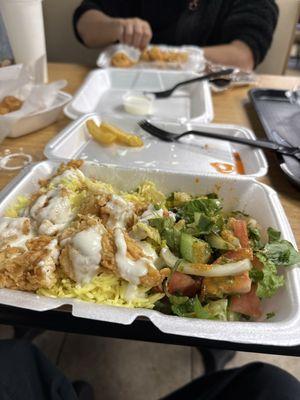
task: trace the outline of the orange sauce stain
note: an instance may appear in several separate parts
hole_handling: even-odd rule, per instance
[[[234,152],[233,155],[236,167],[236,170],[238,174],[245,175],[245,170],[243,162],[239,153],[238,152]]]
[[[210,163],[211,166],[216,169],[217,172],[225,174],[229,174],[235,171],[235,169],[234,165],[226,163],[216,162],[212,163]]]
[[[216,169],[217,172],[224,174],[230,174],[234,172],[236,172],[241,175],[245,175],[245,169],[240,155],[238,152],[234,152],[233,154],[234,162],[234,166],[233,164],[218,162],[210,163],[211,166]]]

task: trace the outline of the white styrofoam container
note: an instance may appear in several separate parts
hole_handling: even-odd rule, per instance
[[[123,96],[127,91],[150,92],[161,91],[169,88],[180,82],[198,76],[195,73],[183,71],[161,71],[149,70],[99,69],[91,72],[75,95],[73,99],[65,109],[65,113],[69,118],[74,119],[89,113],[111,113],[117,115],[130,117],[130,114],[126,113],[123,107]],[[154,109],[153,117],[160,120],[177,121],[195,121],[203,123],[211,122],[213,118],[213,109],[212,100],[209,83],[205,81],[188,85],[174,92],[173,96],[163,99],[154,99],[153,107]]]
[[[56,121],[66,105],[72,98],[72,96],[66,92],[60,91],[57,96],[52,106],[49,108],[38,112],[24,117],[20,119],[11,127],[11,131],[8,137],[16,138],[36,131],[44,128],[50,125]]]
[[[184,172],[188,174],[207,173],[218,173],[211,164],[215,162],[234,164],[233,153],[239,152],[245,169],[245,175],[253,177],[260,177],[267,174],[267,162],[262,151],[245,146],[220,140],[190,136],[177,143],[164,142],[152,136],[140,128],[137,123],[140,118],[135,119],[121,116],[91,114],[82,117],[69,125],[46,145],[44,153],[48,159],[62,160],[76,158],[86,159],[102,163],[134,168],[141,167],[146,167],[150,169],[159,169],[163,171]],[[91,137],[86,128],[86,123],[91,118],[99,125],[102,119],[108,122],[120,127],[126,131],[140,135],[143,139],[145,145],[141,148],[130,148],[116,145],[108,147],[102,146]],[[231,125],[188,123],[164,122],[156,125],[174,133],[178,133],[193,129],[201,131],[213,132],[247,138],[255,140],[255,135],[249,129],[238,126]]]
[[[286,284],[273,298],[263,301],[264,312],[275,312],[276,316],[272,320],[260,322],[225,322],[182,318],[175,316],[168,316],[156,311],[143,309],[130,309],[87,303],[73,299],[56,299],[39,296],[29,293],[4,289],[0,289],[0,303],[18,307],[40,311],[50,310],[66,304],[72,305],[72,315],[80,317],[129,325],[137,318],[141,316],[148,318],[157,328],[166,333],[206,339],[248,344],[254,344],[280,346],[295,346],[300,344],[300,271],[295,267],[282,270],[286,278]],[[284,238],[295,244],[294,238],[286,216],[275,191],[254,179],[243,177],[228,177],[205,174],[195,175],[138,169],[134,170],[85,162],[82,168],[86,175],[110,183],[123,190],[131,190],[146,179],[154,182],[160,190],[167,194],[173,191],[184,191],[194,194],[203,194],[217,190],[224,203],[225,210],[239,209],[251,215],[258,220],[264,230],[271,226],[281,231]],[[38,180],[51,176],[59,164],[53,161],[44,161],[27,168],[2,191],[0,197],[0,215],[13,203],[20,194],[27,195],[38,189]]]
[[[163,51],[184,52],[188,53],[188,61],[185,63],[169,63],[156,61],[152,62],[138,61],[141,54],[139,50],[130,46],[122,44],[115,44],[108,47],[101,52],[96,62],[97,66],[101,68],[114,68],[111,64],[111,60],[114,54],[118,52],[123,52],[129,56],[133,60],[139,63],[129,68],[132,69],[138,69],[142,68],[147,69],[182,70],[196,72],[201,72],[205,67],[205,62],[204,53],[202,49],[196,46],[180,46],[180,47],[165,45],[158,45],[148,46],[148,48],[157,47]]]

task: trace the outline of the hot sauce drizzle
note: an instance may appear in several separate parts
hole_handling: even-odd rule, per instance
[[[243,162],[239,153],[238,152],[234,152],[233,155],[235,163],[237,173],[243,175],[245,175],[245,170]]]

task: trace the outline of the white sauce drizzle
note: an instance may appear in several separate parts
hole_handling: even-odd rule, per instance
[[[61,196],[59,193],[59,189],[55,189],[48,192],[49,193],[44,194],[39,197],[31,208],[30,213],[31,217],[35,219],[40,225],[38,230],[40,234],[51,235],[55,234],[65,228],[68,224],[74,217],[71,207],[70,202],[67,196]]]
[[[73,266],[73,270],[75,278],[78,283],[83,284],[90,282],[93,277],[97,274],[101,260],[102,240],[102,236],[104,232],[104,228],[101,226],[96,226],[96,225],[74,235],[71,241],[71,246],[69,250],[70,258]]]
[[[42,270],[44,274],[44,277],[46,284],[50,284],[52,278],[51,274],[54,272],[58,258],[60,253],[58,247],[58,243],[57,239],[53,239],[48,245],[46,248],[50,251],[49,252],[45,259],[39,262],[38,265]]]
[[[150,260],[146,259],[147,258],[142,258],[136,261],[132,260],[127,257],[127,247],[125,239],[123,232],[121,228],[117,227],[114,232],[115,238],[115,244],[117,248],[117,251],[115,255],[116,261],[120,275],[124,279],[130,283],[137,286],[140,282],[139,278],[146,275],[148,271],[147,267],[150,263]]]
[[[20,217],[22,218],[0,217],[0,249],[4,243],[9,245],[12,247],[20,247],[26,249],[25,242],[34,236],[33,235],[31,228],[30,231],[27,235],[23,234],[23,230],[24,224],[31,221],[27,218]]]
[[[161,209],[156,210],[153,205],[149,205],[147,209],[141,216],[139,219],[140,222],[148,223],[148,220],[156,218],[163,218],[164,212],[164,211],[165,210]]]
[[[133,203],[127,202],[121,197],[117,195],[112,195],[111,200],[107,203],[105,207],[109,214],[109,218],[107,222],[107,227],[111,229],[118,227],[125,228],[129,220],[133,217],[134,213],[133,208]]]
[[[137,285],[134,285],[130,283],[128,283],[127,287],[124,294],[124,299],[129,302],[135,299],[136,298],[145,298],[145,293],[139,291],[139,289]]]

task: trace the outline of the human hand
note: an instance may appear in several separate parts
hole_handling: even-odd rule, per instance
[[[148,22],[138,18],[133,18],[131,19],[118,19],[118,23],[119,31],[118,36],[119,42],[125,44],[138,48],[142,49],[146,48],[151,40],[152,36],[152,30]]]

